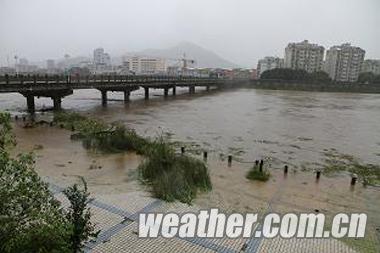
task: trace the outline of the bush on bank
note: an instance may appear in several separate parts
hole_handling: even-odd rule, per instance
[[[265,181],[269,180],[270,176],[270,172],[266,169],[264,167],[262,171],[259,170],[259,166],[258,165],[254,165],[248,172],[246,177],[251,180]]]
[[[120,124],[115,124],[107,125],[100,121],[84,117],[75,113],[62,112],[55,115],[54,121],[68,129],[74,129],[76,133],[72,135],[72,138],[81,140],[86,148],[110,152],[127,151],[131,150],[145,156],[145,160],[138,168],[140,176],[142,182],[151,186],[154,196],[167,201],[171,201],[178,200],[182,202],[189,203],[195,198],[198,191],[207,191],[211,189],[211,183],[207,167],[204,162],[187,155],[177,155],[174,150],[172,145],[164,140],[162,137],[152,140],[139,136],[134,130],[128,129],[124,126]]]
[[[78,252],[82,247],[84,242],[93,236],[93,227],[90,221],[90,213],[87,207],[87,200],[84,204],[80,201],[88,199],[87,190],[81,191],[77,186],[66,193],[66,196],[74,195],[80,197],[73,199],[69,198],[71,207],[67,210],[63,210],[60,204],[48,189],[48,185],[42,181],[34,169],[34,162],[32,154],[22,154],[15,158],[11,157],[8,151],[15,143],[11,132],[10,119],[10,115],[5,113],[0,113],[0,227],[0,252]],[[75,213],[73,208],[79,205],[81,208],[75,208]],[[75,229],[79,227],[84,229]]]
[[[203,191],[208,191],[212,188],[210,179],[206,165],[201,161],[189,156],[176,154],[171,146],[161,138],[160,138],[152,143],[152,148],[148,149],[145,160],[139,167],[139,173],[142,181],[152,186],[152,190],[155,197],[168,201],[178,200],[185,203],[190,203],[196,196],[198,190]]]

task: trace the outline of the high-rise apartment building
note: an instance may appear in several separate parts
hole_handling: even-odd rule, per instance
[[[111,61],[111,59],[108,53],[105,53],[103,48],[98,48],[94,50],[93,56],[94,64],[97,65],[110,65]]]
[[[330,78],[336,81],[341,82],[356,82],[361,71],[363,62],[364,61],[365,51],[359,47],[353,47],[350,43],[346,43],[338,46],[334,46],[327,50],[325,63],[324,70],[329,74]]]
[[[380,75],[380,60],[366,59],[368,60],[364,60],[362,67],[361,72],[371,72],[376,75]]]
[[[322,70],[324,53],[324,47],[317,44],[313,44],[308,42],[308,40],[305,40],[299,43],[289,43],[285,50],[285,54],[284,65],[285,68],[296,69],[301,69],[305,70],[310,73]]]
[[[98,48],[94,50],[93,55],[94,69],[95,73],[102,73],[107,72],[112,70],[111,63],[111,59],[109,54],[104,52],[104,49],[102,48]]]
[[[258,62],[257,69],[257,76],[260,77],[262,73],[268,70],[274,69],[277,68],[283,68],[284,66],[284,59],[283,59],[276,57],[272,57],[268,56],[264,58],[259,60]]]

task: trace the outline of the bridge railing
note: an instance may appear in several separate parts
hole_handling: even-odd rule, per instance
[[[203,77],[179,76],[153,75],[49,75],[8,75],[0,76],[0,85],[7,85],[8,86],[28,84],[29,85],[35,85],[58,84],[72,86],[88,84],[104,85],[115,84],[136,84],[134,85],[149,83],[171,83],[175,84],[192,82],[196,83],[209,82],[216,82],[222,79],[217,78]]]

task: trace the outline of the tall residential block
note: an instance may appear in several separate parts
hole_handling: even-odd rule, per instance
[[[362,72],[371,72],[376,75],[380,75],[380,60],[368,59],[363,62],[361,73]]]
[[[276,57],[272,57],[268,56],[261,59],[258,61],[257,70],[257,76],[260,77],[262,73],[268,70],[274,69],[277,68],[283,68],[284,66],[284,59],[283,59]]]
[[[330,78],[336,81],[341,82],[356,82],[361,71],[363,62],[364,61],[365,51],[359,47],[354,47],[349,43],[345,43],[345,44],[334,46],[327,50],[326,59],[324,69],[329,74]]]
[[[289,43],[285,50],[285,58],[284,62],[285,68],[296,69],[301,69],[305,70],[310,73],[322,70],[323,64],[324,51],[324,47],[317,44],[313,44],[308,42],[308,40],[305,40],[299,43]]]

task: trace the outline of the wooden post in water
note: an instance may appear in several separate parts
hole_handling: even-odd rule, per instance
[[[130,91],[129,90],[125,90],[124,93],[124,102],[127,103],[130,101]]]
[[[228,166],[230,167],[232,163],[232,155],[228,155]]]
[[[352,186],[356,184],[357,179],[357,175],[355,174],[353,174],[351,180],[351,184]]]
[[[288,165],[285,165],[284,168],[284,174],[287,174],[288,172]]]
[[[321,171],[319,170],[317,170],[316,175],[316,179],[319,180],[321,175]]]
[[[183,145],[181,148],[181,154],[184,154],[185,152],[185,147]]]
[[[145,93],[145,100],[148,100],[149,98],[149,88],[148,87],[144,87]]]
[[[101,90],[102,101],[102,105],[105,106],[107,105],[107,90]]]
[[[203,153],[203,157],[204,161],[207,161],[208,154],[207,151],[204,151]]]
[[[264,161],[262,160],[260,160],[259,171],[262,172],[263,171],[263,167]]]

